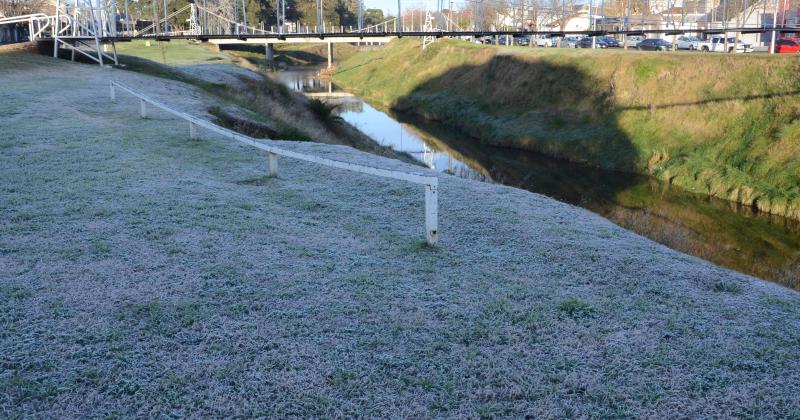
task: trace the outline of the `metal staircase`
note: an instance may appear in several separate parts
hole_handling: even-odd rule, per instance
[[[113,39],[117,36],[116,5],[116,0],[56,0],[56,13],[53,25],[52,36],[54,43],[53,57],[58,57],[61,48],[71,51],[73,61],[77,53],[96,62],[101,66],[108,63],[118,64],[115,45]]]

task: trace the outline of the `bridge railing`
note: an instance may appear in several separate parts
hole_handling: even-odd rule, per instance
[[[36,14],[32,14],[1,18],[0,19],[0,25],[17,24],[27,24],[29,32],[29,40],[34,41],[45,36],[48,30],[52,31],[56,17],[38,13]]]
[[[197,126],[208,130],[267,152],[268,160],[268,175],[275,178],[278,173],[278,164],[277,157],[281,156],[331,167],[424,185],[425,229],[427,243],[432,246],[436,244],[438,236],[438,177],[372,167],[335,160],[287,150],[268,145],[258,140],[214,124],[210,122],[173,109],[115,81],[110,81],[110,96],[112,101],[116,101],[116,89],[123,91],[140,100],[140,116],[145,119],[148,114],[148,104],[189,122],[189,135],[192,140],[197,139]]]

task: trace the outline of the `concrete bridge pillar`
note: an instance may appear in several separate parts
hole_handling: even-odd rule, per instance
[[[265,46],[265,50],[266,60],[270,62],[274,60],[274,45],[271,43],[266,43]]]
[[[332,68],[333,66],[333,44],[332,42],[328,42],[327,47],[327,53],[328,68]]]

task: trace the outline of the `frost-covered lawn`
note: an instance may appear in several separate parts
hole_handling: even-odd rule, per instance
[[[800,408],[800,294],[726,270],[670,250],[624,230],[591,213],[525,191],[441,176],[440,249],[422,247],[422,187],[281,158],[279,179],[265,179],[266,159],[260,153],[201,132],[201,141],[191,142],[185,123],[154,114],[153,119],[138,120],[138,103],[121,93],[116,104],[108,102],[107,80],[113,77],[183,110],[202,114],[208,105],[202,94],[176,82],[27,55],[0,54],[0,418],[34,414],[45,418],[126,415],[322,417],[349,416],[491,416],[798,417]],[[283,143],[286,147],[393,168],[420,169],[341,147],[309,143]]]

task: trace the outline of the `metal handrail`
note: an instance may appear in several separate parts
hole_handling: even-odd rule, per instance
[[[197,130],[198,126],[267,152],[269,165],[268,172],[270,176],[277,176],[277,155],[295,159],[320,164],[325,166],[421,184],[425,187],[425,226],[427,243],[435,246],[438,236],[438,178],[434,176],[429,176],[405,172],[383,169],[300,153],[268,145],[256,139],[219,126],[210,122],[173,109],[168,106],[148,97],[112,80],[110,84],[110,96],[112,101],[116,101],[116,89],[118,88],[140,99],[140,117],[147,118],[147,103],[189,122],[189,133],[191,139],[197,139]]]

